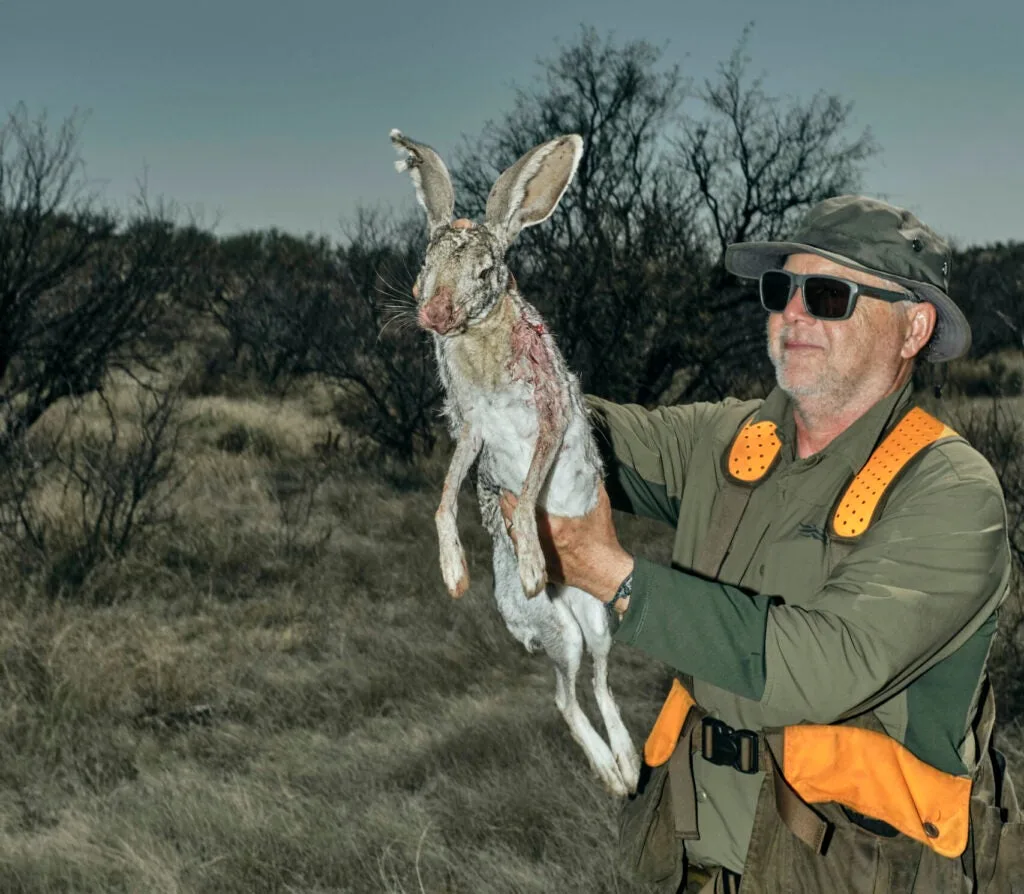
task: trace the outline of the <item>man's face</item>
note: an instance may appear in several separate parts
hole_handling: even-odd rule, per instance
[[[909,327],[906,304],[894,304],[860,295],[852,315],[843,321],[824,321],[808,316],[800,289],[796,289],[784,311],[768,315],[768,346],[779,386],[793,397],[825,400],[831,409],[839,410],[863,393],[868,394],[880,388],[886,393],[910,358],[904,356]],[[797,273],[828,274],[868,285],[900,291],[899,285],[836,263],[816,255],[807,253],[788,256],[784,269]]]

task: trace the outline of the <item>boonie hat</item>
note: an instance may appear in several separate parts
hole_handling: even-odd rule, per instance
[[[826,199],[810,209],[791,241],[738,243],[727,246],[724,265],[731,273],[744,278],[757,279],[766,270],[782,268],[787,256],[794,253],[812,253],[849,267],[899,283],[919,298],[934,305],[938,314],[935,330],[922,355],[931,362],[943,362],[962,356],[971,346],[971,331],[967,319],[947,293],[951,254],[948,244],[910,212],[871,198],[847,195]]]

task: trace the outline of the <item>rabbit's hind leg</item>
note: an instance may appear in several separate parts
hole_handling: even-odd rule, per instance
[[[635,790],[635,780],[631,781],[621,770],[618,759],[595,729],[579,704],[576,693],[576,682],[584,647],[583,633],[569,609],[560,598],[550,600],[553,610],[541,633],[544,648],[555,666],[556,684],[555,701],[569,728],[571,734],[587,756],[592,768],[606,788],[613,794],[624,797]],[[604,717],[606,708],[602,706],[601,710]]]
[[[576,693],[576,683],[584,647],[584,634],[571,609],[561,597],[552,598],[553,587],[549,587],[532,599],[527,599],[522,586],[513,544],[502,523],[498,499],[498,490],[481,476],[478,482],[478,494],[484,526],[491,532],[494,543],[493,561],[495,596],[499,610],[510,633],[530,651],[544,649],[554,664],[556,683],[555,701],[574,739],[584,751],[592,768],[607,789],[615,795],[625,796],[635,789],[635,777],[620,771],[620,761],[595,729],[579,704]],[[631,751],[632,745],[619,717],[618,723]],[[603,705],[601,711],[607,727],[611,715]],[[613,718],[618,718],[617,710],[612,702]],[[582,597],[596,603],[589,595],[580,593]]]
[[[592,680],[596,701],[604,723],[617,766],[630,791],[635,791],[638,781],[641,761],[630,735],[624,723],[608,682],[608,660],[612,642],[605,607],[591,595],[576,588],[567,587],[562,589],[559,598],[567,603],[580,627],[593,663]]]

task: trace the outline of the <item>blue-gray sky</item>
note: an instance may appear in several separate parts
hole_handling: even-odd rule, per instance
[[[749,20],[756,22],[748,45],[754,72],[764,72],[769,92],[807,97],[822,89],[854,102],[854,123],[870,127],[884,152],[868,165],[864,190],[912,209],[942,233],[964,244],[1024,238],[1024,4],[1017,0],[861,0],[850,2],[766,0],[523,0],[511,4],[476,0],[278,0],[172,0],[0,0],[0,111],[20,101],[57,119],[76,108],[88,113],[82,136],[88,173],[110,204],[123,204],[145,171],[150,191],[197,209],[222,233],[261,227],[339,235],[339,223],[358,203],[412,208],[409,182],[395,173],[387,132],[394,126],[446,153],[511,107],[514,85],[528,85],[537,71],[536,61],[576,38],[582,22],[622,40],[642,38],[666,45],[666,58],[695,78],[709,77],[732,50]]]

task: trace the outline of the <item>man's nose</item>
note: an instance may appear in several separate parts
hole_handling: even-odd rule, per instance
[[[807,312],[804,302],[802,287],[796,286],[788,302],[782,313],[784,321],[788,323],[799,321],[806,321],[814,319]]]

